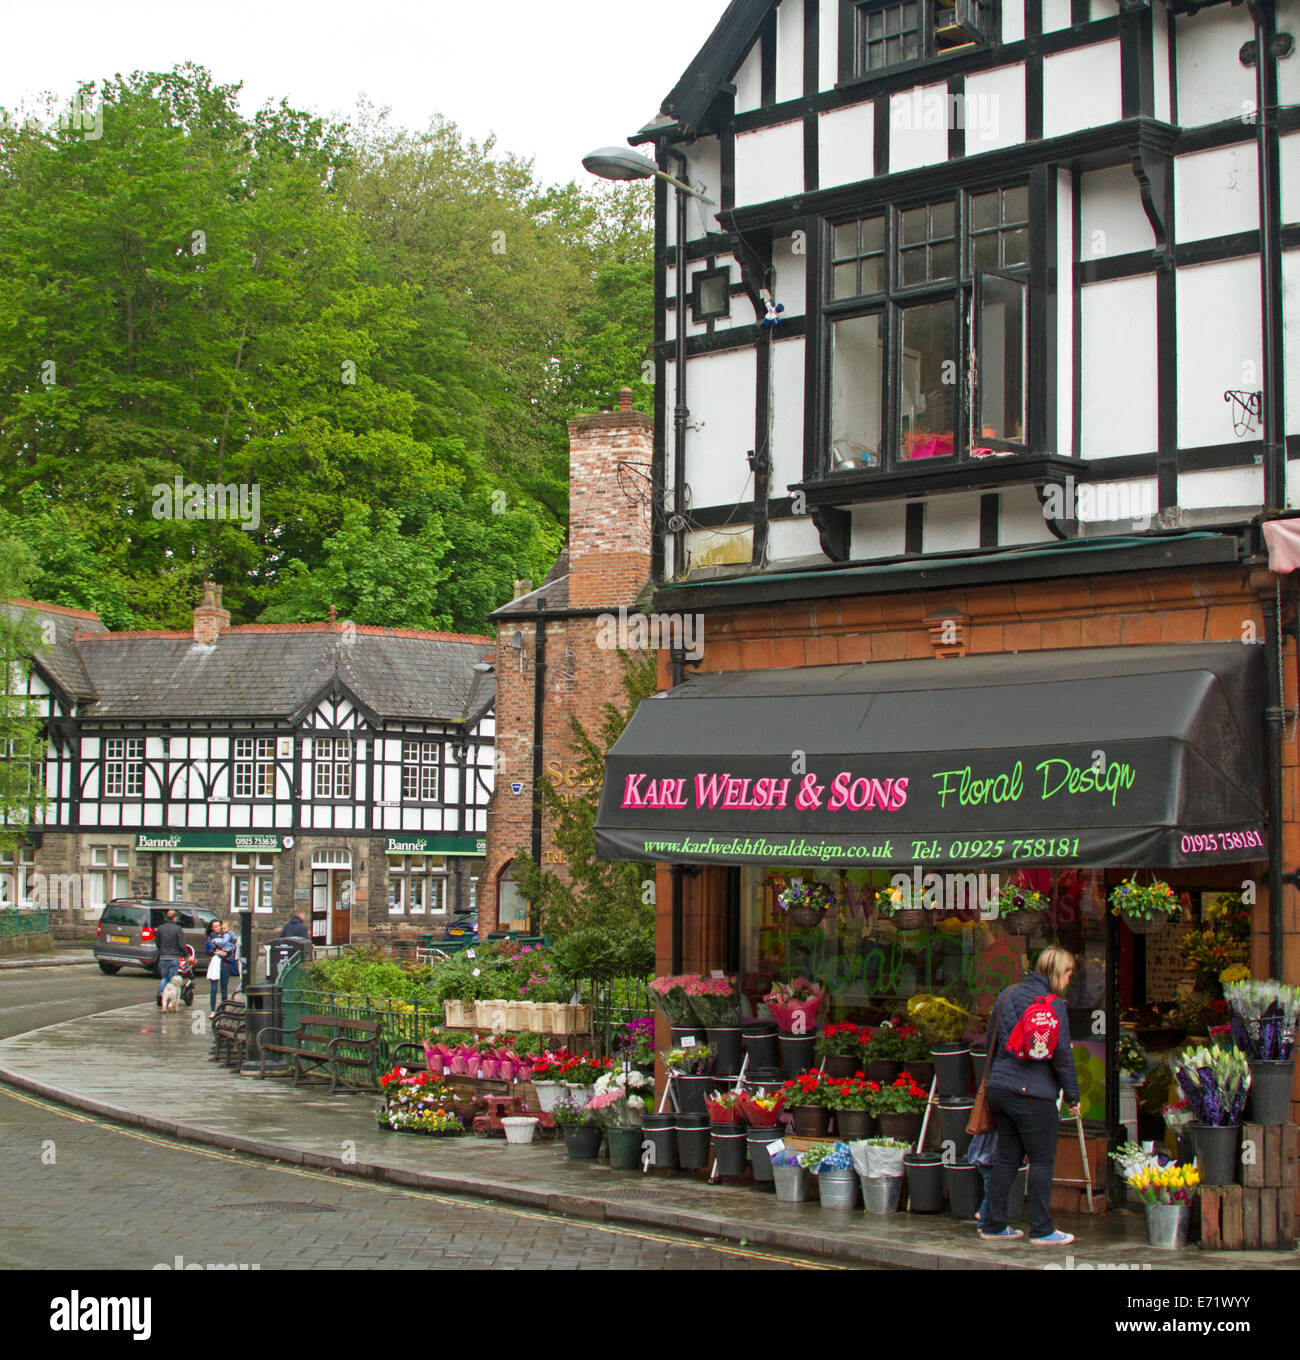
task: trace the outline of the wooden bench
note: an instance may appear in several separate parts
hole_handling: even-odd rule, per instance
[[[265,1079],[268,1054],[279,1054],[291,1061],[295,1087],[303,1075],[320,1075],[314,1070],[326,1066],[330,1075],[330,1095],[334,1094],[340,1083],[351,1089],[372,1091],[378,1089],[376,1068],[382,1025],[379,1021],[365,1021],[322,1015],[303,1016],[295,1030],[268,1027],[259,1032],[258,1047],[261,1056],[259,1078]],[[353,1074],[369,1078],[364,1084],[349,1079]]]
[[[242,1000],[229,1000],[221,1002],[214,1014],[212,1022],[213,1042],[212,1061],[225,1064],[233,1070],[239,1070],[246,1058],[247,1044],[246,1006]]]

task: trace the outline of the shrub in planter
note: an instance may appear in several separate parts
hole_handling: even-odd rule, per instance
[[[931,994],[917,994],[908,1001],[908,1018],[918,1034],[930,1046],[937,1044],[952,1044],[961,1040],[970,1019],[969,1012],[947,998]]]

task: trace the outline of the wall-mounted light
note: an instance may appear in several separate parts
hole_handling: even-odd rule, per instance
[[[507,645],[511,648],[517,650],[519,654],[519,668],[521,675],[524,670],[524,640],[521,632],[517,631],[509,638]]]

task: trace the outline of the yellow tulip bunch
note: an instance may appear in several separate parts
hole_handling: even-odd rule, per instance
[[[1169,1205],[1190,1203],[1192,1192],[1200,1181],[1199,1170],[1194,1166],[1171,1164],[1163,1168],[1146,1167],[1128,1179],[1128,1184],[1134,1188],[1146,1203]]]

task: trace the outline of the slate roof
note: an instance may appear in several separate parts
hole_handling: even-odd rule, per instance
[[[196,645],[190,632],[109,632],[95,616],[69,610],[55,618],[56,645],[37,657],[61,685],[80,698],[79,717],[111,720],[180,720],[242,718],[288,721],[337,682],[379,719],[473,723],[492,706],[494,678],[472,670],[496,649],[492,639],[468,635],[350,626],[339,623],[243,626],[225,629],[212,647]],[[14,603],[44,618],[49,607]]]
[[[88,698],[93,694],[93,689],[82,665],[74,640],[77,632],[108,632],[106,627],[94,612],[22,599],[15,599],[6,606],[11,616],[22,614],[33,620],[45,637],[53,629],[53,644],[39,647],[33,658],[61,690],[73,700]]]
[[[562,611],[569,606],[569,554],[567,548],[560,553],[546,579],[541,586],[495,610],[490,616],[494,621],[535,615],[537,611],[537,600],[542,600],[544,612]]]

